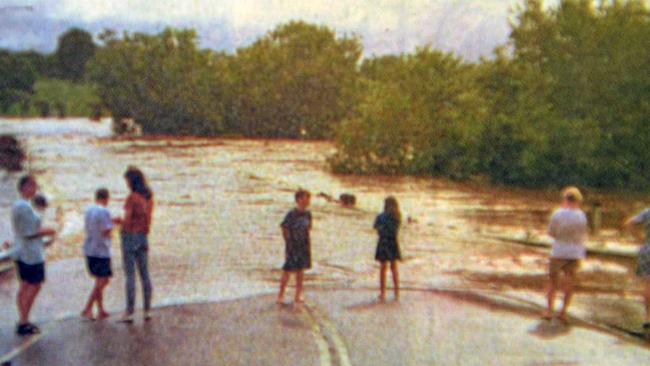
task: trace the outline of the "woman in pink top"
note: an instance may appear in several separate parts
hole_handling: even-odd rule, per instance
[[[138,168],[129,167],[124,176],[131,192],[126,201],[124,209],[125,213],[122,224],[121,236],[122,242],[123,265],[126,279],[127,309],[121,321],[128,323],[132,322],[135,308],[135,280],[136,264],[142,282],[144,305],[144,319],[149,321],[151,307],[152,287],[148,269],[148,236],[151,224],[153,208],[153,194],[146,181],[144,174]]]

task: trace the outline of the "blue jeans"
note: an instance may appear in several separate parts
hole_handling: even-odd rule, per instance
[[[123,266],[125,273],[127,301],[127,312],[133,313],[135,306],[135,278],[136,264],[140,277],[143,291],[144,303],[145,312],[151,309],[152,286],[148,270],[148,242],[146,234],[132,233],[125,233],[121,233],[122,244]]]

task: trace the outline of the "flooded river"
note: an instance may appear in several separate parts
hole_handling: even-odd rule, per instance
[[[205,138],[154,138],[118,139],[111,137],[109,121],[94,123],[84,120],[0,120],[0,132],[16,134],[25,145],[29,158],[27,164],[52,202],[46,220],[60,230],[60,240],[49,252],[49,263],[66,263],[68,259],[81,257],[83,210],[91,202],[96,188],[106,186],[112,193],[111,210],[118,216],[127,192],[122,175],[128,165],[136,165],[145,172],[155,193],[156,206],[151,237],[151,263],[159,302],[244,294],[275,289],[283,259],[284,248],[278,223],[293,205],[293,191],[299,187],[311,190],[314,225],[312,235],[314,268],[307,274],[307,285],[337,288],[376,287],[377,265],[374,260],[376,236],[371,226],[387,195],[395,195],[410,223],[404,225],[401,234],[402,249],[405,259],[401,266],[403,286],[415,289],[464,288],[516,293],[542,301],[548,250],[489,240],[488,235],[520,235],[543,236],[547,219],[557,200],[557,191],[514,190],[479,184],[462,184],[426,178],[340,176],[329,172],[326,160],[334,151],[332,143]],[[639,289],[633,278],[633,260],[595,257],[586,260],[582,267],[580,291],[585,303],[589,301],[608,303],[628,297],[634,300]],[[602,201],[604,209],[603,243],[615,241],[622,247],[633,245],[615,229],[626,214],[642,207],[644,196],[632,194],[621,195],[587,192],[587,202]],[[16,196],[14,187],[17,175],[0,174],[0,241],[11,237],[8,209]],[[335,196],[345,192],[357,195],[357,208],[346,209],[316,196],[320,191]],[[117,240],[113,240],[115,253],[119,254]]]

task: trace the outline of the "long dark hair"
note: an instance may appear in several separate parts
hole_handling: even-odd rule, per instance
[[[390,196],[385,199],[384,206],[384,212],[387,214],[391,215],[398,223],[401,222],[401,213],[400,211],[398,202],[395,197],[391,196]]]
[[[145,177],[142,171],[136,167],[130,165],[124,175],[128,182],[129,188],[132,192],[140,194],[148,200],[151,200],[153,196],[153,193],[148,185]]]

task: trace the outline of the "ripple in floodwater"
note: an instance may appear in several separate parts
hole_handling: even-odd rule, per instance
[[[58,227],[62,234],[60,242],[50,250],[49,257],[53,261],[79,256],[83,238],[80,218],[86,205],[90,204],[96,187],[107,187],[112,193],[111,210],[118,216],[127,193],[122,175],[127,165],[141,166],[150,180],[157,201],[151,238],[153,263],[162,268],[184,268],[163,281],[206,281],[229,273],[251,283],[268,282],[283,262],[284,250],[278,223],[293,205],[293,190],[302,187],[312,191],[314,269],[306,280],[312,284],[374,286],[376,281],[374,254],[376,239],[372,224],[387,195],[395,195],[410,223],[403,225],[400,239],[405,259],[402,268],[404,280],[427,288],[439,277],[456,285],[519,288],[541,291],[547,256],[546,251],[486,240],[482,233],[543,235],[547,218],[556,203],[557,191],[493,188],[484,184],[464,184],[424,178],[340,176],[327,171],[326,158],[335,150],[331,143],[207,138],[146,138],[122,140],[110,137],[109,121],[98,124],[83,120],[0,120],[1,131],[18,135],[25,142],[29,155],[29,169],[36,172],[42,189],[51,197],[52,207],[45,220]],[[613,287],[630,283],[632,262],[614,262],[595,265],[588,260],[583,272],[587,287],[594,287],[597,281],[609,281]],[[616,219],[640,207],[640,195],[587,192],[590,200],[603,202],[606,225],[614,228]],[[16,174],[0,179],[1,241],[9,236],[8,211],[13,198]],[[335,196],[347,192],[357,195],[357,208],[353,210],[340,207],[316,196],[320,191]],[[610,235],[617,236],[617,230],[609,230]]]

